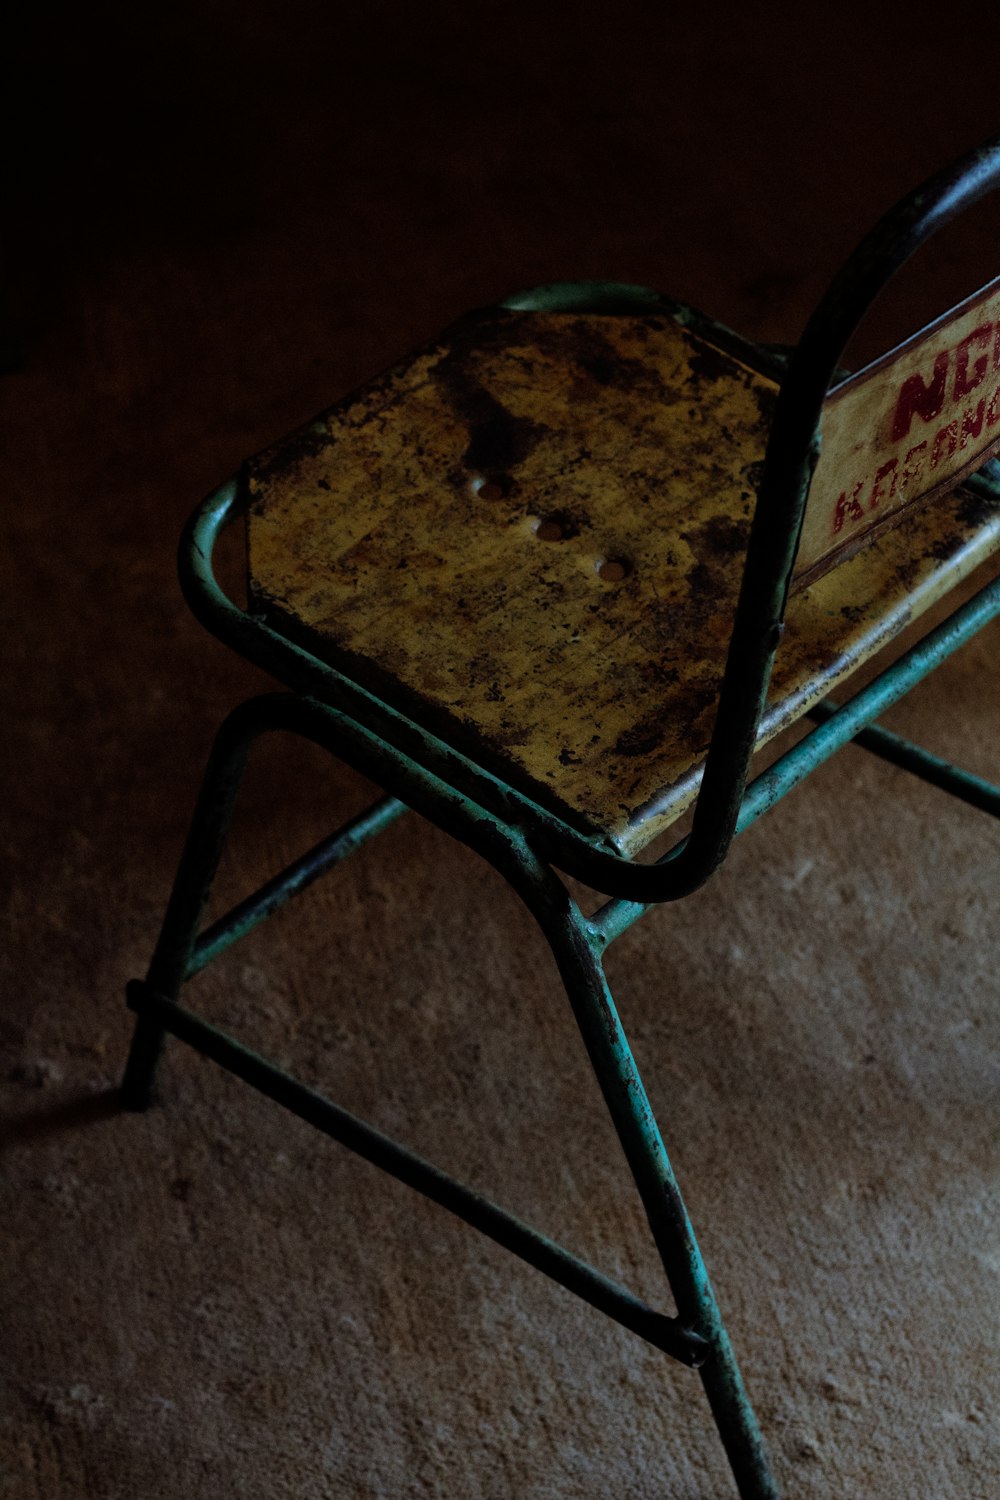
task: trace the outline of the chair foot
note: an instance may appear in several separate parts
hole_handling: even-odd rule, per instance
[[[187,977],[201,914],[205,905],[226,838],[250,743],[265,726],[256,713],[256,699],[233,711],[219,728],[210,754],[146,983],[159,994],[176,1001]],[[154,1080],[165,1037],[164,1028],[140,1008],[146,984],[133,980],[126,989],[129,1007],[138,1013],[119,1096],[125,1109],[141,1113],[152,1103]]]
[[[144,1112],[153,1101],[156,1071],[163,1048],[165,1034],[163,1028],[149,1016],[141,1013],[136,1018],[129,1053],[120,1088],[119,1097],[124,1108],[133,1112]],[[137,992],[142,988],[135,980],[126,989],[130,1008],[136,1009]]]

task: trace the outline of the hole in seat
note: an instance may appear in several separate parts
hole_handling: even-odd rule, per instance
[[[502,485],[492,480],[485,480],[475,485],[476,492],[481,499],[490,503],[504,499],[504,492]]]

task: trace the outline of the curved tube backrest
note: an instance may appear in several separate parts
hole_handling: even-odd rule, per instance
[[[879,221],[844,264],[811,316],[782,380],[768,445],[713,735],[690,836],[682,857],[692,887],[701,883],[724,858],[732,839],[783,625],[783,615],[813,472],[818,458],[823,404],[837,371],[840,356],[868,310],[890,279],[924,243],[966,208],[1000,186],[1000,134],[916,188]]]

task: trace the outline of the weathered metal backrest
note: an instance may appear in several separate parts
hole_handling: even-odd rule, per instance
[[[1000,140],[998,136],[927,181],[895,206],[863,240],[835,278],[808,323],[782,382],[770,436],[715,726],[690,837],[672,867],[678,893],[696,887],[723,860],[734,834],[775,654],[781,638],[785,605],[795,572],[801,539],[805,543],[803,574],[827,553],[818,552],[836,524],[840,493],[845,494],[841,532],[833,534],[838,550],[845,524],[865,522],[850,510],[856,484],[866,478],[851,468],[842,475],[822,475],[816,512],[820,543],[814,543],[804,524],[813,476],[820,460],[822,423],[842,352],[881,290],[915,252],[954,217],[1000,185]],[[945,347],[935,350],[928,385],[917,368],[904,374],[893,409],[901,435],[909,410],[926,411],[928,423],[943,412],[949,393],[956,410],[942,425],[965,420],[964,402],[988,376],[993,359],[979,330],[992,320],[997,294],[993,285],[959,311],[973,319],[973,328],[957,330],[954,348],[949,347],[950,322],[929,331],[928,338],[945,337]],[[889,462],[908,439],[909,427],[875,470]],[[859,439],[867,446],[869,433],[881,431],[879,421],[862,426]],[[927,353],[922,336],[911,345],[914,352]],[[838,398],[828,407],[836,430]],[[952,457],[961,457],[961,430]],[[977,396],[970,425],[977,421]]]
[[[1000,277],[897,348],[837,386],[825,399],[822,420],[822,451],[810,489],[793,576],[793,587],[803,584],[848,555],[874,532],[898,521],[905,508],[947,491],[1000,448]]]

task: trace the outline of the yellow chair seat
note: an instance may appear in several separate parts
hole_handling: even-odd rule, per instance
[[[695,795],[711,732],[776,386],[712,334],[661,314],[624,316],[499,310],[466,319],[440,340],[250,462],[249,574],[252,603],[271,623],[578,828],[633,853],[680,815]],[[1000,509],[962,489],[906,513],[900,523],[792,597],[759,742],[789,725],[1000,545]]]

